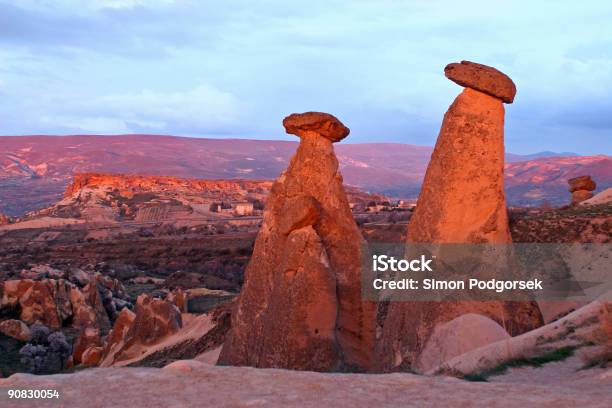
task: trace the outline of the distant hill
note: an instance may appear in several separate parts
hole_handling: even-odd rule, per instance
[[[506,154],[506,161],[508,162],[525,161],[537,159],[541,158],[554,157],[568,157],[581,156],[577,154],[570,152],[560,152],[560,153],[549,151],[543,151],[535,153],[524,155],[510,154]]]
[[[274,179],[287,167],[288,161],[297,147],[297,142],[281,141],[233,139],[211,139],[148,135],[93,136],[87,135],[71,136],[0,136],[0,213],[16,215],[46,207],[60,200],[65,189],[75,173],[94,172],[142,175],[158,175],[205,179]],[[367,191],[407,198],[417,197],[427,164],[433,147],[391,143],[353,144],[335,144],[345,184]],[[542,152],[533,161],[531,156],[507,154],[508,196],[510,204],[537,205],[545,201],[555,204],[567,203],[570,194],[564,190],[567,178],[583,174],[590,174],[602,189],[612,185],[612,160],[609,156],[571,157],[558,157],[556,153]]]

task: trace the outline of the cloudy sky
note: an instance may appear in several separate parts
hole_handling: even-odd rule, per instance
[[[398,142],[433,145],[444,112],[462,88],[444,78],[443,69],[447,63],[466,59],[494,66],[511,76],[519,89],[514,105],[507,105],[506,150],[520,154],[545,150],[577,152],[583,154],[612,153],[612,1],[512,1],[312,0],[306,1],[104,0],[0,0],[0,135],[26,134],[145,133],[216,137],[286,138],[280,122],[288,113],[315,110],[334,113],[353,130],[348,142]]]

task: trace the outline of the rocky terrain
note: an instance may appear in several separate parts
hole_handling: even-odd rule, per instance
[[[223,140],[146,135],[123,135],[119,136],[77,136],[55,137],[40,136],[0,137],[0,213],[16,216],[46,207],[60,200],[67,186],[72,182],[74,174],[87,172],[137,174],[207,179],[260,179],[270,180],[276,178],[287,165],[290,157],[297,146],[295,142],[256,140]],[[393,197],[416,198],[432,151],[431,147],[402,144],[340,144],[335,149],[347,185]],[[589,173],[602,186],[612,185],[612,159],[608,156],[581,157],[577,156],[558,157],[546,151],[540,154],[523,156],[506,154],[506,186],[510,205],[539,205],[546,201],[557,206],[566,202],[565,188],[567,179]]]
[[[221,346],[229,328],[230,304],[235,294],[203,288],[189,289],[162,289],[154,295],[140,294],[136,299],[128,293],[121,282],[98,273],[92,274],[77,269],[67,273],[47,267],[38,267],[23,274],[24,279],[0,281],[0,346],[2,353],[0,368],[3,376],[22,371],[32,371],[36,373],[51,373],[81,365],[121,366],[130,364],[160,366],[181,358],[189,358]],[[60,336],[68,352],[56,363],[57,352],[51,336]],[[34,365],[27,367],[30,356],[34,358]]]
[[[317,112],[290,115],[282,121],[286,131],[300,137],[300,144],[287,169],[274,183],[265,211],[263,224],[257,238],[253,254],[245,275],[245,281],[232,322],[232,328],[220,356],[220,364],[284,368],[319,371],[367,370],[372,367],[372,352],[374,345],[375,304],[361,301],[360,281],[362,238],[353,217],[342,184],[342,178],[332,144],[347,137],[350,131],[335,116]]]
[[[416,207],[410,202],[387,202],[388,198],[345,187],[343,172],[361,164],[340,165],[335,144],[348,136],[350,130],[335,116],[317,111],[289,115],[283,122],[286,131],[301,138],[296,151],[274,182],[241,179],[206,180],[96,173],[78,174],[57,203],[32,212],[19,219],[3,217],[0,234],[0,367],[3,376],[24,372],[0,381],[0,387],[59,389],[63,404],[97,406],[132,404],[196,406],[204,403],[223,406],[336,405],[468,405],[607,406],[612,396],[612,305],[609,292],[587,300],[537,300],[365,301],[361,292],[361,259],[371,255],[366,242],[402,242],[408,255],[415,244],[609,243],[612,235],[608,181],[594,181],[609,170],[608,157],[588,158],[593,167],[582,165],[540,177],[529,164],[524,172],[509,172],[504,153],[504,103],[512,103],[517,90],[511,78],[492,67],[465,61],[447,65],[444,75],[464,88],[445,114],[438,140],[429,161]],[[564,207],[508,208],[508,176],[537,184],[564,185]],[[17,176],[37,180],[51,174],[60,184],[62,172],[44,165],[32,166],[16,155],[7,155],[11,183]],[[492,267],[496,261],[513,262],[509,250],[468,254],[475,272]],[[205,148],[200,155],[220,165],[232,160],[227,156],[207,157]],[[606,253],[594,261],[607,265],[610,256]],[[230,168],[251,173],[234,162]],[[598,184],[604,191],[594,196]]]
[[[586,175],[590,175],[594,181],[598,183],[601,188],[596,191],[600,191],[612,184],[612,160],[609,156],[601,155],[589,157],[552,157],[514,163],[506,163],[504,169],[506,194],[509,206],[535,206],[550,205],[557,206],[568,204],[571,200],[567,192],[567,183],[569,179]]]
[[[516,87],[510,78],[494,68],[469,62],[448,64],[444,74],[451,80],[465,87],[446,112],[434,151],[426,173],[415,211],[410,221],[407,239],[408,243],[479,243],[502,244],[511,242],[504,188],[504,103],[513,103]],[[391,302],[383,324],[379,347],[384,370],[400,369],[424,372],[427,366],[427,346],[441,334],[436,331],[442,325],[470,314],[486,319],[475,324],[469,332],[486,333],[498,327],[505,333],[515,336],[539,327],[544,322],[536,302],[470,301],[453,301],[433,302],[413,301],[409,302]],[[483,344],[465,344],[466,348],[455,350],[457,355]],[[491,260],[480,255],[475,262],[485,267]],[[431,353],[444,356],[444,348]],[[465,321],[458,327],[466,327]]]
[[[449,377],[428,377],[405,373],[377,375],[361,374],[331,374],[274,369],[260,369],[245,367],[217,367],[195,360],[177,362],[161,369],[134,368],[116,369],[104,368],[88,369],[75,374],[56,376],[35,376],[27,374],[18,374],[0,381],[1,387],[20,388],[31,387],[60,390],[62,403],[66,406],[79,406],[85,399],[88,407],[140,406],[164,408],[170,406],[195,407],[206,405],[222,407],[280,407],[295,406],[316,408],[322,405],[359,407],[392,406],[436,407],[443,406],[482,407],[500,407],[535,406],[544,408],[573,407],[607,408],[612,397],[612,374],[609,370],[597,369],[573,372],[571,376],[557,376],[554,372],[568,374],[557,365],[550,369],[542,368],[519,370],[498,378],[493,382],[471,382]],[[23,401],[3,403],[7,407],[23,407]]]

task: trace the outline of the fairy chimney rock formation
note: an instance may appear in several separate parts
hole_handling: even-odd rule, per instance
[[[502,243],[511,241],[508,223],[503,179],[504,157],[504,102],[512,102],[517,89],[511,79],[496,69],[479,64],[464,61],[460,63],[450,64],[445,68],[445,75],[453,81],[466,87],[446,112],[435,148],[430,161],[414,215],[410,223],[410,241],[415,242],[448,243]]]
[[[276,180],[267,199],[263,223],[256,241],[253,254],[245,274],[245,280],[236,310],[232,317],[232,328],[219,358],[220,364],[322,371],[347,370],[367,370],[371,365],[374,337],[375,305],[361,301],[360,280],[360,262],[362,238],[352,215],[342,182],[332,144],[346,137],[350,130],[333,116],[325,113],[309,112],[287,116],[283,122],[286,132],[300,136],[300,144],[286,171]]]
[[[577,204],[581,202],[589,199],[593,197],[593,192],[596,188],[596,184],[589,175],[577,177],[568,180],[569,188],[569,192],[572,193],[572,204]]]
[[[504,102],[511,103],[514,99],[516,87],[510,78],[494,68],[479,64],[465,61],[447,65],[445,75],[451,80],[465,87],[446,112],[431,160],[427,169],[417,205],[408,227],[408,251],[413,243],[436,243],[502,244],[511,242],[503,181],[504,157]],[[463,301],[418,302],[391,302],[386,316],[378,349],[383,370],[407,369],[418,370],[417,362],[435,328],[464,314],[472,313],[489,317],[515,335],[540,326],[542,318],[535,302]],[[501,254],[500,259],[492,257],[492,262],[509,262],[511,258]],[[490,264],[491,259],[482,260],[481,265]]]

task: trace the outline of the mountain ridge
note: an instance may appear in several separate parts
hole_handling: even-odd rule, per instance
[[[282,172],[297,147],[298,141],[241,139],[213,139],[164,135],[131,135],[0,136],[0,211],[9,215],[20,215],[26,212],[46,207],[59,199],[75,173],[101,172],[182,177],[204,179],[274,179]],[[365,191],[399,197],[416,199],[433,147],[396,143],[340,143],[335,146],[345,184],[357,187]],[[590,174],[602,189],[612,184],[612,158],[608,156],[552,156],[524,161],[527,156],[508,153],[506,157],[506,173],[508,200],[511,205],[538,205],[546,201],[555,205],[566,203],[569,198],[563,178],[575,175]]]

